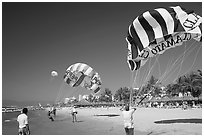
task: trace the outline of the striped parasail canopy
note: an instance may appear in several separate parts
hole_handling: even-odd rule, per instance
[[[96,93],[100,91],[102,82],[99,74],[92,68],[86,64],[82,63],[77,63],[68,67],[65,73],[64,77],[64,81],[69,85],[72,87],[76,87],[80,86],[85,88]]]
[[[202,35],[201,29],[202,17],[196,14],[191,10],[185,10],[179,6],[174,7],[164,8],[158,8],[151,11],[147,11],[137,17],[136,18],[129,27],[128,32],[126,39],[128,46],[128,50],[127,61],[131,71],[137,70],[138,69],[145,64],[148,59],[149,58],[163,53],[167,50],[174,47],[182,45],[183,41],[188,41],[192,39],[199,41],[201,41]]]

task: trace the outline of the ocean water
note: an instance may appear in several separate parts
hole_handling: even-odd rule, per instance
[[[8,113],[2,112],[2,135],[17,135],[18,133],[18,125],[17,118],[20,113],[21,112],[6,112]],[[46,115],[45,111],[43,112],[43,110],[37,110],[35,111],[29,111],[28,114],[29,119],[29,123],[33,123],[36,119],[38,119],[41,114],[42,116],[42,112],[44,116],[45,115]]]

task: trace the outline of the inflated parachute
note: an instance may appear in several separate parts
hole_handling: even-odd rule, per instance
[[[66,72],[64,76],[64,81],[72,87],[76,87],[80,86],[92,91],[95,93],[99,92],[102,84],[101,79],[98,73],[92,68],[86,64],[82,63],[76,63],[67,68]]]
[[[128,45],[128,52],[127,61],[130,68],[133,71],[138,69],[145,64],[148,59],[149,58],[162,53],[171,48],[182,45],[183,42],[189,40],[194,39],[200,42],[202,37],[201,26],[202,18],[196,14],[192,11],[188,11],[178,6],[175,7],[154,9],[153,11],[147,11],[137,17],[129,27],[128,34],[126,38]]]

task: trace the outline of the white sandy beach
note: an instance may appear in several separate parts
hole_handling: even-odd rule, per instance
[[[52,122],[46,117],[46,113],[39,114],[39,118],[42,121],[34,120],[30,122],[31,126],[32,134],[37,135],[98,135],[124,135],[125,133],[123,127],[123,119],[119,108],[114,108],[77,108],[78,112],[77,119],[78,117],[78,122],[72,124],[72,118],[69,112],[69,108],[64,108],[57,111],[57,116],[54,122]],[[140,135],[202,135],[202,109],[193,109],[183,110],[179,108],[175,109],[170,109],[148,108],[138,108],[134,115],[134,120],[135,134]]]

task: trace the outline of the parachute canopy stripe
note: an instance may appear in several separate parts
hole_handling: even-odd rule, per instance
[[[136,31],[133,25],[132,23],[129,29],[128,37],[127,38],[131,45],[132,43],[136,46],[137,44],[137,46],[140,52],[141,51],[144,49],[144,48],[138,35],[138,33],[136,33]]]
[[[150,28],[150,27],[146,21],[141,17],[139,22],[138,16],[133,22],[133,25],[136,32],[140,40],[142,46],[143,44],[143,48],[147,47],[148,46],[150,42],[148,36],[148,32],[147,34],[148,31],[144,29],[142,25],[140,24],[142,23],[144,23],[149,26],[145,28],[147,29]],[[143,22],[140,22],[141,21]]]
[[[162,32],[162,35],[166,35],[169,34],[167,29],[167,25],[164,19],[157,10],[154,10],[154,12],[153,10],[151,14],[149,11],[149,15],[150,13],[154,20],[155,19],[156,20],[156,26],[158,26],[159,26],[159,30],[160,29],[161,29],[163,30],[159,32]],[[163,24],[163,27],[160,27],[159,25],[160,24]],[[157,22],[160,23],[158,24],[157,25]]]
[[[92,74],[93,69],[90,67],[88,67],[84,73],[86,75],[90,76],[91,72]]]
[[[161,32],[163,32],[161,27],[155,18],[153,18],[151,14],[149,13],[151,12],[145,12],[143,15],[143,16],[147,21],[150,25],[153,30],[155,37],[155,38],[159,38],[163,37],[163,33]],[[167,29],[166,28],[166,26],[162,28],[165,28],[163,30]],[[153,39],[154,40],[149,40],[151,41],[155,40]],[[154,12],[153,16],[155,14]],[[165,30],[164,34],[166,32]]]
[[[157,8],[159,9],[155,9],[155,13],[152,14],[152,15],[159,23],[160,24],[164,24],[164,27],[162,27],[162,32],[163,30],[164,35],[171,34],[174,32],[174,23],[173,23],[174,21],[172,17],[167,10],[162,8]],[[166,34],[166,30],[167,28],[167,32]],[[162,19],[164,21],[161,21]],[[158,17],[159,19],[157,19]],[[159,21],[157,20],[161,20]]]
[[[77,70],[82,71],[87,67],[87,68],[89,67],[85,64],[81,64],[79,69]]]

